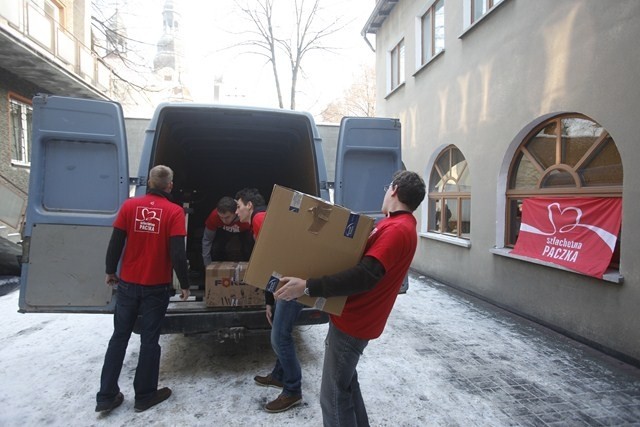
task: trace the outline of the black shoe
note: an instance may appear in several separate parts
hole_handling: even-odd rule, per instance
[[[123,393],[119,392],[112,401],[98,402],[96,406],[95,411],[96,412],[104,413],[109,412],[119,406],[123,403],[124,398]]]
[[[164,401],[170,397],[172,393],[171,388],[165,387],[157,390],[154,396],[144,401],[140,402],[136,402],[134,406],[136,412],[141,412],[146,410]]]

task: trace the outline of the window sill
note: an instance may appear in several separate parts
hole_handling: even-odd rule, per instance
[[[559,265],[532,258],[511,254],[511,248],[493,248],[489,250],[492,254],[518,260],[540,265],[565,271],[576,274],[592,277],[569,269]],[[623,283],[624,278],[623,277],[618,270],[610,269],[605,272],[605,273],[600,279],[604,281],[620,284]]]
[[[463,32],[457,37],[460,39],[464,38],[467,34],[476,28],[482,22],[496,10],[509,1],[507,0],[502,0],[501,2],[495,5],[483,15],[479,18],[472,24],[468,27],[463,30]]]
[[[426,68],[435,61],[435,60],[443,55],[445,51],[445,49],[443,49],[435,55],[433,56],[427,61],[423,64],[414,72],[413,77],[414,77],[418,74],[424,69]]]
[[[30,163],[26,163],[17,161],[15,160],[11,160],[11,166],[23,169],[29,169],[30,167]]]
[[[418,236],[425,238],[439,241],[462,247],[469,248],[471,247],[471,241],[469,240],[447,235],[437,233],[429,232],[421,232]]]
[[[400,89],[404,87],[405,83],[406,82],[403,82],[389,92],[385,97],[385,99],[387,99],[396,92],[400,90]]]

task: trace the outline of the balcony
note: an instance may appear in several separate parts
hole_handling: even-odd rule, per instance
[[[48,16],[36,5],[28,0],[0,0],[0,67],[30,82],[46,93],[96,99],[110,99],[111,80],[115,78],[109,66],[72,34],[59,25],[60,24]]]

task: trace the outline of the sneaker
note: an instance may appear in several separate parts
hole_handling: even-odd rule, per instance
[[[277,413],[285,411],[296,405],[300,404],[302,401],[301,395],[287,396],[280,394],[276,399],[269,403],[265,405],[265,410],[270,413]]]
[[[170,397],[172,392],[170,388],[166,387],[157,390],[154,396],[142,402],[136,402],[134,406],[136,412],[141,412],[146,410],[164,401]]]
[[[255,383],[261,386],[269,387],[269,386],[282,389],[283,387],[283,383],[273,378],[271,374],[270,374],[266,376],[255,376],[254,379]]]
[[[105,413],[111,411],[119,406],[123,403],[124,398],[123,393],[119,392],[112,401],[98,402],[95,409],[95,412]]]

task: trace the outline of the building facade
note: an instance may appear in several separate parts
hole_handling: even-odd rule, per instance
[[[29,177],[31,130],[31,99],[37,93],[72,96],[96,99],[109,99],[112,83],[114,79],[111,69],[92,52],[91,17],[91,0],[0,0],[0,237],[16,242],[20,240],[20,231],[26,205]]]
[[[378,0],[362,32],[376,50],[377,88],[377,115],[401,118],[404,161],[408,169],[421,172],[430,193],[418,212],[420,243],[412,265],[415,270],[553,328],[632,363],[640,365],[640,267],[636,261],[639,250],[640,214],[635,205],[640,193],[640,174],[634,163],[640,159],[635,117],[640,109],[639,71],[640,5],[637,1],[557,0]],[[586,222],[577,203],[604,203],[621,200],[620,210],[595,209],[595,214],[618,221],[609,232]],[[577,228],[586,229],[600,239],[607,233],[609,246],[586,255],[582,243],[566,238]],[[535,233],[547,236],[545,254],[525,257],[520,249]],[[577,262],[605,265],[599,273],[586,273],[571,266]],[[531,200],[547,202],[545,215],[534,214]],[[543,226],[531,227],[531,216],[551,227],[547,234]],[[568,225],[555,227],[560,218],[572,215]]]

